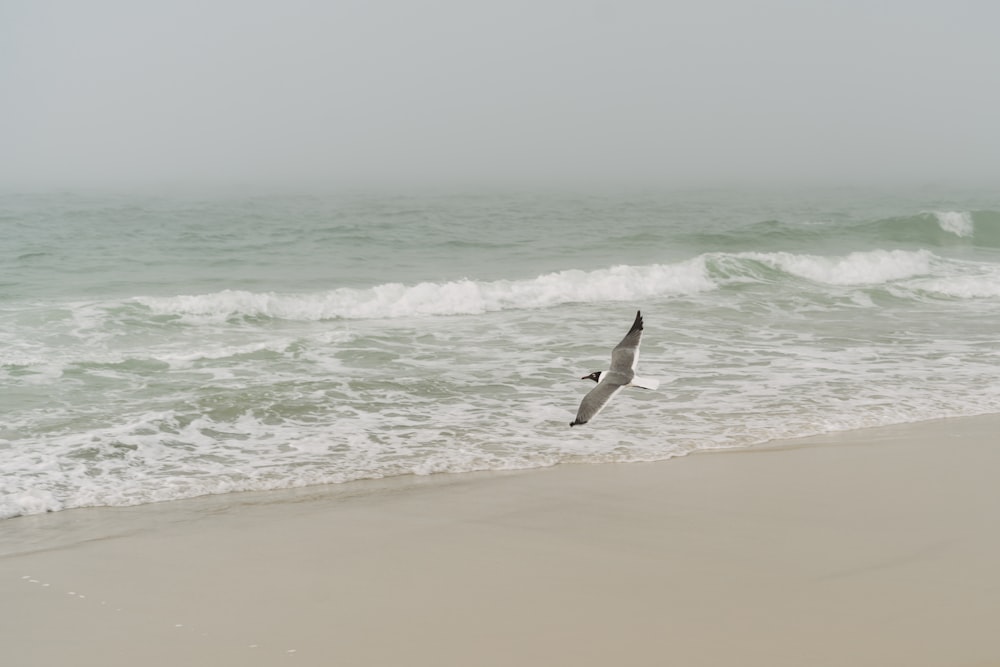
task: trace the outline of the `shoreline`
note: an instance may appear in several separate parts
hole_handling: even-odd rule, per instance
[[[12,665],[132,665],[219,664],[270,665],[283,658],[307,665],[610,665],[1000,665],[1000,572],[1000,491],[994,477],[1000,463],[1000,414],[832,433],[744,449],[705,451],[656,463],[568,464],[541,469],[357,481],[342,485],[212,496],[123,508],[85,508],[5,520],[0,538],[0,644]]]
[[[815,446],[868,445],[868,435],[875,441],[892,436],[894,431],[918,428],[924,425],[986,421],[1000,421],[1000,413],[985,413],[970,416],[936,417],[916,422],[858,427],[811,435],[775,439],[748,445],[691,450],[662,459],[617,461],[606,460],[568,461],[534,467],[438,472],[428,474],[406,473],[373,478],[365,477],[340,482],[312,483],[301,486],[240,490],[180,497],[123,505],[90,505],[22,514],[0,518],[0,527],[9,521],[28,521],[42,517],[51,517],[39,521],[59,521],[52,518],[70,512],[75,516],[90,512],[122,512],[118,519],[128,522],[130,512],[159,507],[167,514],[190,512],[196,515],[216,506],[220,508],[245,504],[295,502],[307,498],[331,497],[338,498],[398,491],[412,487],[420,488],[433,485],[463,484],[475,479],[487,479],[493,476],[519,475],[577,466],[607,466],[660,465],[694,456],[747,453]],[[0,557],[13,553],[0,532]]]

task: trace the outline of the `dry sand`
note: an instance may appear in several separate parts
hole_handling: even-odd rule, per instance
[[[133,508],[77,510],[0,522],[0,664],[7,666],[375,665],[439,666],[631,665],[984,667],[1000,663],[1000,417],[983,417],[854,432],[750,450],[700,454],[656,464],[570,465],[540,471],[413,478],[264,494],[239,494]]]

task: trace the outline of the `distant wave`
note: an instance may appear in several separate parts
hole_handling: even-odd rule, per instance
[[[884,219],[858,226],[855,231],[871,230],[878,239],[899,242],[907,242],[933,246],[948,246],[958,244],[969,244],[982,247],[1000,247],[1000,213],[993,211],[968,211],[941,210],[923,212],[916,215]]]
[[[988,210],[972,211],[936,210],[895,217],[845,223],[825,222],[800,223],[775,220],[766,220],[721,231],[697,231],[681,235],[682,239],[701,247],[713,247],[725,252],[782,250],[791,251],[804,251],[833,244],[837,247],[850,247],[851,243],[905,245],[934,248],[941,247],[966,246],[993,248],[1000,247],[1000,212]]]
[[[572,303],[631,301],[668,296],[685,296],[718,289],[734,283],[779,282],[790,276],[828,286],[882,285],[909,279],[923,279],[926,285],[945,295],[960,298],[993,296],[997,294],[995,269],[974,269],[986,265],[966,264],[941,258],[927,250],[875,250],[832,257],[782,252],[707,253],[679,263],[613,267],[591,271],[567,270],[521,280],[425,282],[417,284],[387,283],[363,289],[341,288],[310,294],[284,294],[227,290],[207,294],[166,297],[137,297],[133,300],[158,315],[224,320],[235,317],[314,321],[337,319],[372,319],[440,315],[478,314],[503,310],[543,308]]]

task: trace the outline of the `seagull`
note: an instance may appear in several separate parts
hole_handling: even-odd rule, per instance
[[[601,411],[614,396],[625,387],[632,386],[653,390],[659,386],[659,380],[636,377],[635,370],[639,356],[639,348],[643,327],[642,313],[638,310],[634,322],[626,335],[612,351],[610,369],[606,371],[596,371],[580,379],[592,380],[598,384],[586,394],[581,403],[574,421],[570,422],[570,426],[586,424]]]

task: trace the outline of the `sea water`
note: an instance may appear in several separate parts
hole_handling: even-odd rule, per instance
[[[748,192],[703,190],[686,192],[477,194],[165,195],[6,194],[0,197],[0,517],[86,506],[137,504],[206,494],[291,487],[397,475],[527,468],[570,462],[658,461],[702,449],[746,447],[772,440],[846,429],[1000,411],[1000,197],[996,193]],[[580,376],[603,369],[640,308],[646,321],[639,371],[662,382],[658,391],[626,390],[590,425],[568,428],[589,386]]]

